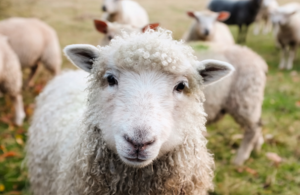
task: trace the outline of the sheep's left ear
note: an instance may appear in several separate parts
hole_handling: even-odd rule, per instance
[[[206,86],[222,79],[232,74],[235,69],[234,68],[232,65],[226,62],[215,60],[206,60],[198,62],[197,66],[197,70],[202,77],[204,82],[205,87]]]
[[[225,21],[229,18],[231,14],[229,12],[223,11],[221,12],[219,12],[218,15],[217,20],[220,21]]]
[[[75,44],[73,45],[65,46],[64,51],[65,54],[72,63],[79,68],[83,69],[85,71],[90,73],[92,68],[93,68],[93,64],[94,60],[100,57],[100,54],[99,49],[94,46],[86,44]]]
[[[153,24],[149,24],[142,28],[142,32],[144,33],[145,31],[149,29],[156,30],[156,29],[159,25],[159,23],[151,23]]]

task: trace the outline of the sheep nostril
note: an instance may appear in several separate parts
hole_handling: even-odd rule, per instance
[[[102,9],[103,12],[106,12],[107,11],[106,6],[103,6]]]
[[[206,37],[207,36],[209,35],[209,30],[205,29],[204,33]]]

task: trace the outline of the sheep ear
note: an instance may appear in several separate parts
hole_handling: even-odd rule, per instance
[[[143,34],[146,30],[150,29],[155,30],[159,25],[159,23],[151,23],[153,24],[149,24],[142,28],[142,29]]]
[[[85,44],[76,44],[67,46],[64,48],[64,52],[65,54],[72,63],[79,68],[83,69],[85,71],[90,73],[92,68],[93,68],[93,64],[94,60],[100,57],[100,54],[99,49],[91,45]]]
[[[223,12],[219,12],[218,15],[217,20],[220,21],[225,21],[229,18],[231,14],[229,12],[221,11]]]
[[[205,61],[200,61],[197,65],[197,70],[202,77],[204,82],[205,87],[206,86],[224,78],[232,74],[235,69],[234,68],[232,65],[226,62],[214,60],[203,60]]]
[[[107,22],[100,20],[96,20],[95,18],[94,23],[95,27],[100,33],[107,34],[108,30],[108,26]]]
[[[192,18],[196,18],[195,14],[194,13],[194,12],[189,11],[188,10],[187,15]]]

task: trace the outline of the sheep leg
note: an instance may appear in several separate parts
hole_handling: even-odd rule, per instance
[[[285,67],[286,61],[286,57],[288,54],[288,48],[285,46],[281,44],[281,60],[279,65],[279,69],[284,69]]]
[[[33,87],[34,83],[34,81],[33,81],[35,76],[37,72],[38,66],[38,62],[37,64],[32,67],[31,66],[31,71],[27,82],[25,83],[27,83],[26,86],[29,87]]]
[[[239,24],[239,29],[237,42],[240,43],[242,43],[241,39],[242,40],[241,36],[242,38],[243,28],[242,27],[244,26],[240,25]]]
[[[289,55],[286,68],[288,70],[292,69],[294,60],[296,53],[296,46],[291,46],[289,51]]]
[[[25,117],[24,107],[23,104],[22,96],[23,95],[19,94],[15,96],[12,96],[13,102],[14,102],[15,116],[15,121],[14,121],[16,125],[21,126],[23,123],[23,121]]]
[[[260,148],[261,144],[264,143],[260,140],[262,137],[261,132],[261,128],[256,125],[250,125],[245,128],[244,139],[243,137],[242,143],[240,147],[234,160],[234,164],[238,165],[242,165],[250,156],[251,153],[255,146]]]
[[[262,25],[261,21],[256,21],[254,28],[253,34],[256,35],[258,35],[262,26]]]
[[[266,19],[265,22],[265,27],[263,32],[264,34],[268,34],[271,30],[272,28],[272,24],[270,20],[271,19]]]

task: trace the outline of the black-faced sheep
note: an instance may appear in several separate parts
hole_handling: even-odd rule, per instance
[[[21,92],[22,86],[22,77],[21,66],[17,56],[11,48],[8,42],[8,38],[1,35],[0,36],[0,92],[1,92],[10,96],[11,97],[14,104],[15,114],[15,119],[14,121],[16,125],[22,125],[23,121],[25,117],[25,112],[24,112],[22,96]]]
[[[120,195],[129,194],[178,194],[205,195],[213,186],[212,181],[214,161],[211,154],[207,151],[206,146],[207,141],[203,135],[205,128],[206,115],[203,109],[203,87],[216,81],[228,75],[233,71],[233,67],[227,63],[213,60],[197,61],[190,47],[172,39],[171,32],[160,29],[156,32],[150,30],[143,33],[124,34],[112,40],[109,46],[99,48],[89,45],[71,45],[65,48],[65,53],[74,64],[90,74],[79,71],[72,71],[59,76],[49,83],[37,99],[37,106],[29,132],[29,138],[27,152],[30,180],[33,194],[79,194],[83,195],[100,194],[116,194]]]
[[[238,25],[239,29],[239,34],[237,43],[238,42],[243,44],[246,40],[247,33],[249,25],[253,23],[254,22],[259,11],[261,6],[262,0],[211,0],[208,6],[208,8],[212,11],[218,12],[225,11],[229,12],[231,14],[228,20],[224,21],[224,23],[231,25]]]
[[[0,33],[8,37],[10,45],[19,58],[22,68],[31,68],[31,73],[28,80],[28,85],[33,85],[32,81],[37,69],[40,62],[44,65],[46,69],[50,71],[53,75],[57,75],[59,73],[61,64],[61,51],[58,39],[55,30],[48,25],[38,19],[30,18],[11,18],[4,20],[0,21]]]

